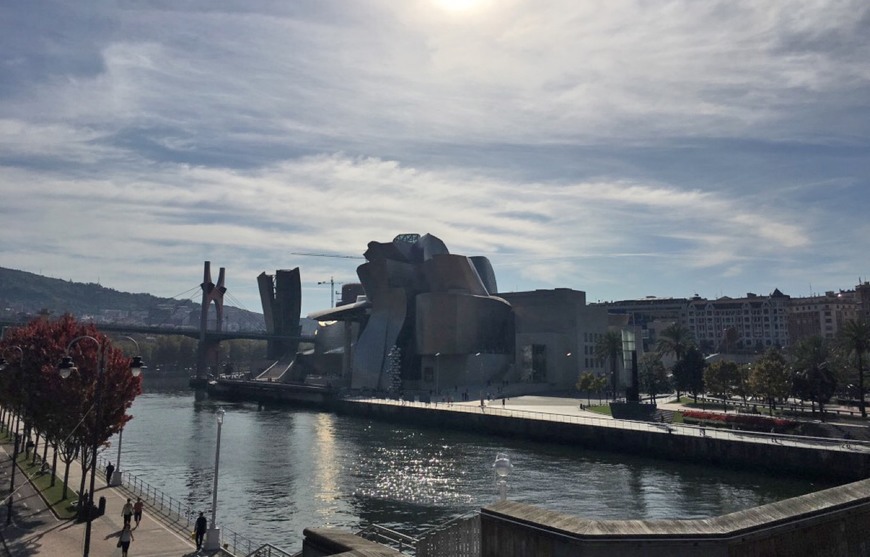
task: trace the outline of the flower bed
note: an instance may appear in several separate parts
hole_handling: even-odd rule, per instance
[[[758,431],[768,431],[772,428],[777,431],[783,431],[799,425],[797,421],[793,420],[756,415],[736,414],[727,414],[692,410],[682,411],[685,423],[701,425],[708,425],[714,427],[720,427],[731,425],[740,429]]]

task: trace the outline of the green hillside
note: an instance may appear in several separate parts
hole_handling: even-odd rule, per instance
[[[0,316],[7,319],[25,318],[46,310],[53,316],[69,313],[77,317],[105,317],[108,311],[127,320],[150,325],[168,324],[172,321],[179,325],[182,318],[190,319],[192,312],[199,312],[199,304],[193,301],[158,297],[145,293],[127,293],[93,283],[79,283],[51,278],[28,272],[0,267]],[[262,315],[233,307],[225,307],[225,316],[228,322],[234,322],[246,330],[265,329]]]

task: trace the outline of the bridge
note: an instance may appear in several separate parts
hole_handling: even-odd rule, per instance
[[[196,380],[201,383],[207,379],[209,369],[218,367],[219,342],[236,339],[267,341],[269,348],[266,356],[277,360],[291,353],[295,354],[299,342],[313,342],[314,336],[302,336],[299,321],[301,306],[301,292],[298,271],[278,271],[278,287],[275,293],[275,283],[270,276],[263,273],[258,278],[267,331],[263,332],[247,331],[222,331],[223,317],[223,296],[227,289],[224,285],[225,269],[220,267],[218,283],[211,282],[210,261],[205,261],[203,279],[200,285],[203,292],[201,311],[200,327],[171,327],[163,325],[154,326],[118,323],[104,323],[96,324],[100,332],[159,335],[180,335],[198,340]],[[26,325],[28,321],[5,320],[0,318],[0,330]],[[208,314],[213,303],[218,317],[214,320],[215,330],[208,330]],[[280,313],[274,308],[281,308]]]

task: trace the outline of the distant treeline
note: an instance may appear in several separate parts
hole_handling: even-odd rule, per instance
[[[140,354],[150,370],[155,370],[159,367],[168,370],[196,369],[198,340],[188,337],[179,335],[143,336],[134,336],[140,347]],[[220,342],[219,365],[223,366],[230,365],[238,369],[252,368],[252,362],[259,362],[266,357],[266,341],[254,340],[235,339]],[[125,346],[122,341],[119,346]]]

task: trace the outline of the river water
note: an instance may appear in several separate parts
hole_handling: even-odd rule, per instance
[[[221,433],[218,498],[218,524],[256,541],[289,550],[300,549],[303,528],[325,526],[355,529],[367,523],[377,523],[413,535],[494,501],[498,495],[491,468],[497,453],[507,453],[515,467],[509,478],[509,498],[574,515],[603,519],[701,518],[732,512],[820,489],[827,484],[585,450],[565,446],[392,424],[314,411],[283,408],[258,409],[256,404],[215,402],[186,388],[186,379],[169,380],[152,374],[144,379],[145,392],[136,399],[130,412],[134,417],[123,434],[121,468],[210,517],[217,431],[215,413],[220,406],[226,411]],[[103,455],[114,461],[117,453],[115,439]]]

